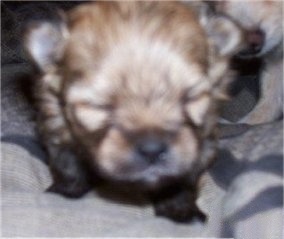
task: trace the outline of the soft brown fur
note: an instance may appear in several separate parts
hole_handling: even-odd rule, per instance
[[[89,171],[111,181],[134,184],[146,191],[158,191],[178,181],[178,188],[185,184],[190,189],[184,198],[189,206],[181,208],[179,203],[157,209],[158,213],[179,220],[189,220],[194,214],[201,215],[194,203],[197,179],[212,161],[215,150],[215,139],[216,105],[218,94],[225,89],[222,80],[227,68],[228,58],[237,47],[239,40],[234,39],[236,46],[224,53],[215,39],[207,36],[207,30],[211,31],[218,26],[221,31],[235,32],[240,37],[237,27],[222,27],[222,18],[207,29],[199,20],[193,11],[177,2],[99,2],[83,5],[68,13],[66,21],[56,26],[46,23],[35,26],[28,32],[26,39],[27,48],[43,72],[43,76],[37,88],[39,101],[40,117],[39,127],[50,154],[50,164],[54,177],[54,184],[50,190],[69,196],[79,196],[88,190],[89,179],[87,175]],[[166,150],[151,159],[136,151],[142,144],[154,141],[166,145]],[[46,48],[36,45],[43,39],[50,39],[51,48],[47,43]]]

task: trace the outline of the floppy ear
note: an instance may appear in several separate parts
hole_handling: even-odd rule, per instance
[[[25,47],[29,54],[40,69],[41,71],[46,72],[53,68],[55,65],[61,58],[63,56],[66,40],[68,37],[68,32],[67,27],[63,20],[60,22],[34,22],[28,25],[24,38],[24,43]]]
[[[215,47],[216,53],[222,56],[229,57],[236,53],[240,48],[243,41],[243,31],[239,28],[237,24],[227,17],[219,14],[213,14],[212,9],[209,5],[204,5],[199,9],[200,22],[208,36],[211,46]]]

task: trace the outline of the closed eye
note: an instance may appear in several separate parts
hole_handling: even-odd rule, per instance
[[[205,96],[209,96],[210,94],[209,92],[205,91],[206,92],[202,92],[198,94],[194,95],[187,95],[184,100],[185,105],[187,103],[194,102],[204,97]]]
[[[194,101],[198,100],[203,97],[206,96],[210,95],[208,82],[207,81],[203,81],[200,83],[196,84],[196,85],[189,88],[185,90],[185,91],[183,95],[181,100],[183,104],[186,104],[190,102],[194,102]]]
[[[109,111],[113,110],[113,106],[110,104],[99,104],[88,102],[78,102],[74,104],[73,103],[74,108],[80,107],[91,108],[89,109],[100,110],[104,110]]]
[[[102,128],[103,127],[108,123],[111,110],[110,112],[111,107],[108,105],[99,105],[87,103],[78,103],[73,106],[73,113],[78,123],[87,130],[90,131],[95,131]]]

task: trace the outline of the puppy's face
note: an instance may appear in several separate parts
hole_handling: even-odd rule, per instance
[[[68,72],[74,70],[74,66],[84,61],[84,69],[77,67],[81,75],[71,82],[66,83],[65,96],[67,116],[77,137],[83,142],[90,154],[94,164],[99,168],[103,175],[116,180],[140,182],[153,187],[160,184],[167,179],[179,177],[188,172],[193,166],[198,157],[200,140],[194,125],[201,125],[210,103],[209,80],[206,74],[208,61],[206,57],[208,49],[206,36],[191,12],[177,8],[172,20],[160,19],[164,16],[157,11],[169,12],[169,6],[151,5],[157,9],[154,18],[149,18],[146,14],[139,19],[131,18],[124,24],[120,20],[119,24],[112,22],[107,25],[112,29],[106,29],[99,33],[99,27],[95,21],[91,23],[93,28],[93,32],[84,32],[85,23],[76,21],[70,31],[71,35],[69,44],[66,49],[65,66]],[[73,43],[72,39],[78,33],[81,37],[81,47],[89,52],[96,51],[101,57],[85,55],[78,51],[76,39]],[[92,50],[82,38],[89,37],[96,41],[96,35],[105,35],[104,39],[99,40]],[[103,134],[98,143],[94,143],[98,134]],[[98,47],[104,40],[105,49]],[[172,35],[185,34],[179,39]],[[86,69],[86,64],[90,65],[96,63],[93,67]],[[169,26],[163,26],[164,21],[168,21]],[[187,21],[182,24],[182,18]],[[115,35],[115,29],[120,32]],[[114,19],[118,13],[114,12]],[[174,25],[178,28],[173,30]],[[130,11],[134,11],[130,6]]]
[[[91,102],[84,102],[84,107],[69,104],[68,108],[76,108],[74,114],[70,118],[74,126],[78,127],[78,135],[90,151],[93,161],[105,175],[115,180],[134,181],[153,186],[160,184],[163,180],[178,177],[188,172],[192,167],[198,156],[199,146],[199,140],[195,127],[188,122],[189,113],[186,109],[191,102],[186,102],[187,87],[175,86],[176,80],[175,76],[171,76],[168,71],[171,66],[166,67],[164,73],[157,65],[154,72],[144,64],[131,65],[133,76],[129,71],[123,72],[126,68],[124,66],[122,71],[104,72],[104,80],[111,79],[116,86],[109,86],[108,89],[115,87],[110,94],[104,105],[99,105],[95,100]],[[207,111],[209,104],[209,93],[205,90],[200,92],[200,102],[195,104],[200,104],[201,115]],[[96,135],[104,128],[103,136],[98,144],[94,146],[92,134]],[[160,78],[166,81],[160,83]],[[192,72],[191,77],[196,77]],[[93,94],[97,95],[94,90]],[[102,97],[106,97],[105,93]]]
[[[282,1],[273,1],[269,0],[265,1],[237,1],[231,0],[229,1],[219,1],[215,3],[217,11],[225,14],[233,18],[240,26],[246,30],[247,34],[247,41],[248,45],[247,50],[248,55],[264,55],[272,51],[278,46],[283,44],[283,25]]]
[[[54,80],[61,79],[60,100],[65,120],[74,138],[90,156],[91,164],[98,168],[102,175],[113,180],[139,183],[151,188],[159,187],[169,180],[178,178],[190,173],[195,174],[209,163],[210,157],[200,161],[201,150],[206,137],[211,137],[215,119],[216,85],[220,85],[220,80],[226,71],[228,54],[237,46],[240,40],[235,37],[240,35],[236,27],[227,22],[222,29],[227,37],[234,36],[233,41],[222,39],[222,44],[209,39],[204,28],[195,14],[178,2],[161,3],[157,2],[109,3],[103,2],[80,7],[69,14],[68,29],[57,31],[60,36],[52,38],[52,42],[58,42],[57,46],[62,46],[62,56],[57,64],[50,64],[48,60],[40,60],[41,51],[31,52],[36,60],[48,74],[55,74]],[[38,45],[33,43],[42,34],[31,34],[30,45]],[[33,33],[44,32],[43,26]],[[57,58],[59,50],[50,56]],[[220,29],[221,20],[215,24]],[[218,49],[220,45],[227,50]],[[214,36],[219,37],[214,30]]]

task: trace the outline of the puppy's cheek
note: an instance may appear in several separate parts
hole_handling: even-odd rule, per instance
[[[101,171],[106,173],[107,174],[115,174],[120,171],[121,167],[122,168],[129,163],[130,156],[130,148],[129,146],[123,137],[118,130],[117,130],[113,128],[108,131],[108,132],[100,144],[98,148],[94,154],[96,154],[96,163],[97,165]]]
[[[94,109],[88,106],[77,106],[79,107],[75,108],[75,116],[79,124],[87,130],[87,131],[92,132],[100,129],[104,127],[107,123],[108,118],[109,115],[107,111],[98,109]]]
[[[177,137],[173,146],[173,151],[176,157],[174,158],[178,161],[176,163],[184,170],[190,170],[197,159],[199,155],[199,142],[194,133],[192,129],[185,127],[183,127]]]

